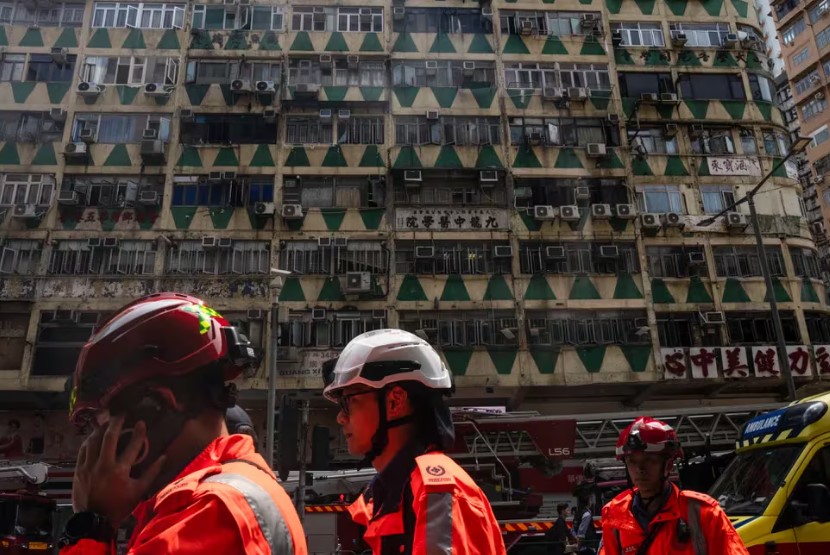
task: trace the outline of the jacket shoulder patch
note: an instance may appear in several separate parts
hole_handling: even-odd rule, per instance
[[[694,500],[704,505],[713,506],[719,506],[718,502],[710,496],[703,493],[698,492],[690,490],[681,490],[680,493],[681,496],[687,499]]]
[[[419,456],[415,459],[424,487],[428,491],[451,491],[455,489],[456,485],[456,479],[454,473],[454,469],[449,465],[454,464],[450,458],[442,454],[428,454]]]
[[[221,472],[222,470],[220,466],[213,466],[196,472],[183,477],[173,482],[167,486],[156,495],[154,510],[159,512],[163,504],[165,509],[173,511],[190,504],[193,497],[205,478]]]

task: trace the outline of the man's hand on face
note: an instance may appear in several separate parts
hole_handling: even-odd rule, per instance
[[[145,444],[146,426],[142,420],[135,425],[130,442],[120,455],[116,454],[117,446],[124,422],[124,416],[112,417],[106,424],[97,428],[84,442],[79,451],[73,482],[72,497],[73,507],[76,512],[85,511],[92,511],[104,516],[116,527],[131,513],[149,490],[150,486],[159,474],[166,458],[161,456],[143,475],[136,479],[130,476],[131,468],[137,463]]]

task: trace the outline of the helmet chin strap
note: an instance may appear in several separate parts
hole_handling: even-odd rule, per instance
[[[386,387],[377,390],[377,401],[379,417],[378,427],[372,439],[372,446],[370,450],[364,454],[364,458],[358,464],[359,468],[371,465],[375,458],[381,454],[385,450],[388,445],[388,430],[413,421],[413,415],[411,414],[392,420],[388,420],[386,409]]]

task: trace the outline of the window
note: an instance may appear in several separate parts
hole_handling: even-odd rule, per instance
[[[81,68],[80,81],[104,84],[141,85],[145,83],[163,83],[169,85],[177,84],[179,62],[177,58],[117,57],[87,56]]]
[[[395,255],[395,261],[396,273],[410,274],[443,275],[460,274],[464,275],[481,274],[485,275],[510,273],[511,267],[511,257],[494,257],[494,249],[496,245],[502,246],[506,244],[486,241],[477,243],[467,242],[409,242],[402,241],[396,244]],[[432,247],[434,255],[428,257],[416,256],[425,247]]]
[[[287,116],[286,133],[286,142],[289,144],[330,144],[332,141],[332,120],[323,120],[318,117]]]
[[[698,345],[694,337],[707,338],[707,334],[701,334],[698,330],[700,329],[699,316],[696,314],[674,312],[670,313],[656,313],[656,319],[658,334],[658,342],[661,347],[689,347]]]
[[[437,347],[448,348],[481,345],[516,345],[518,341],[518,323],[515,313],[511,310],[445,311],[421,312],[400,312],[399,328],[427,337],[430,344]],[[514,332],[511,339],[500,330],[508,329]]]
[[[384,144],[384,120],[382,116],[353,116],[346,120],[338,119],[337,125],[338,139],[337,143],[344,144]]]
[[[383,9],[365,7],[361,8],[355,7],[339,7],[337,11],[338,31],[343,32],[383,32]]]
[[[431,60],[435,67],[427,70],[425,61],[408,61],[392,62],[392,86],[443,87],[474,87],[495,82],[495,68],[493,62],[481,61],[474,61],[475,68],[472,75],[466,77],[462,60]]]
[[[317,240],[309,241],[286,241],[285,246],[281,248],[280,259],[281,267],[288,269],[296,274],[305,275],[343,275],[347,272],[369,272],[373,274],[385,274],[387,270],[389,253],[383,249],[381,242],[375,241],[348,240],[341,246],[319,246]]]
[[[785,156],[789,150],[789,139],[787,135],[780,132],[766,129],[768,130],[762,130],[765,153],[770,156]]]
[[[773,98],[774,85],[771,80],[758,74],[751,73],[748,75],[750,90],[753,100],[772,102]]]
[[[599,143],[614,146],[619,146],[619,129],[615,126],[609,126],[605,120],[590,118],[509,118],[511,144],[520,145],[536,141],[541,144],[555,146],[575,146],[584,147],[591,143]]]
[[[797,67],[807,61],[809,58],[810,50],[808,46],[803,49],[791,57],[791,63],[793,67]]]
[[[396,204],[432,206],[455,206],[459,207],[492,206],[506,207],[506,192],[504,187],[482,188],[480,184],[478,171],[462,170],[434,170],[424,173],[424,181],[419,189],[409,189],[404,186],[402,176],[396,176],[394,192]],[[440,229],[449,228],[449,222],[440,217],[436,217],[435,225]]]
[[[40,8],[31,3],[20,1],[18,2],[0,2],[0,24],[11,25],[36,25],[46,27],[81,27],[83,20],[85,4],[81,3],[55,2],[48,3],[48,7]]]
[[[821,80],[818,69],[815,69],[794,83],[795,94],[802,94],[806,92],[817,85],[819,85]]]
[[[820,145],[829,140],[830,140],[830,130],[827,125],[823,125],[816,131],[811,134],[812,138],[812,142],[810,146],[815,147]]]
[[[576,64],[563,62],[555,66],[547,66],[536,64],[519,63],[505,64],[505,82],[508,89],[525,88],[576,87],[584,87],[594,90],[610,90],[610,81],[607,66],[602,64]]]
[[[41,240],[17,239],[7,239],[0,247],[0,274],[31,275],[35,275],[37,271],[41,253],[43,249]]]
[[[824,112],[827,107],[827,102],[825,98],[815,98],[815,97],[802,105],[801,107],[802,115],[805,122]]]
[[[92,20],[92,27],[119,28],[123,27],[149,29],[160,29],[183,28],[185,4],[125,3],[95,2]]]
[[[684,214],[686,213],[683,196],[677,185],[642,185],[637,187],[637,197],[639,206],[641,212],[655,213],[661,213],[674,212]]]
[[[769,313],[765,312],[729,312],[725,315],[731,345],[738,345],[755,344],[766,345],[775,344],[776,336]],[[785,342],[795,344],[799,341],[798,325],[792,313],[787,311],[782,311],[780,315]]]
[[[692,152],[696,154],[706,154],[717,155],[734,154],[735,150],[732,135],[732,130],[727,128],[704,128],[702,132],[696,137],[690,137]]]
[[[284,27],[284,14],[282,6],[254,6],[250,29],[254,30],[275,31],[282,31]]]
[[[11,206],[21,204],[34,204],[39,206],[46,207],[50,205],[55,184],[54,175],[30,174],[2,174],[2,179],[0,187],[0,206]]]
[[[267,241],[248,241],[232,240],[230,247],[212,248],[202,248],[202,240],[184,240],[175,242],[169,249],[167,259],[166,272],[172,274],[252,275],[253,274],[269,274],[269,254],[270,246]]]
[[[98,312],[57,310],[41,312],[35,344],[31,373],[35,375],[60,376],[71,376],[82,348],[92,334],[98,323],[99,318],[104,319],[106,315]]]
[[[726,35],[731,33],[730,26],[725,23],[691,24],[689,23],[674,23],[669,25],[672,38],[681,33],[685,33],[687,40],[686,47],[719,47],[723,45]]]
[[[782,42],[786,45],[792,45],[794,42],[796,37],[806,30],[806,21],[802,18],[798,18],[781,31]]]
[[[275,144],[277,137],[277,127],[273,122],[269,122],[260,114],[235,114],[195,114],[193,121],[181,123],[181,144]]]
[[[713,249],[716,273],[720,277],[757,277],[762,276],[761,267],[756,248],[752,246],[715,246]],[[767,257],[769,263],[771,275],[781,277],[785,275],[783,259],[779,248],[766,247]]]
[[[680,91],[685,99],[711,99],[728,100],[733,99],[742,100],[746,99],[743,83],[739,74],[707,74],[697,73],[693,75],[683,74],[678,78]]]
[[[437,33],[492,34],[492,21],[481,16],[481,9],[461,9],[406,7],[404,20],[394,20],[393,25],[393,32],[398,33],[404,32],[415,33]]]
[[[64,191],[76,191],[79,205],[84,206],[113,207],[131,207],[135,205],[140,192],[154,191],[161,197],[164,191],[164,178],[160,176],[106,176],[66,175],[60,187]]]
[[[547,34],[554,36],[575,36],[593,34],[597,26],[601,26],[601,14],[597,12],[578,12],[556,11],[547,11]],[[592,24],[584,23],[584,17],[594,17]]]
[[[51,55],[43,54],[31,54],[26,73],[26,81],[41,82],[71,82],[73,78],[77,57],[76,55],[68,55],[66,58],[66,63],[60,64],[53,61]]]
[[[152,128],[159,131],[158,138],[164,141],[169,141],[170,116],[165,116],[146,114],[113,114],[79,113],[76,117],[70,137],[71,141],[79,141],[82,131],[92,131],[95,138],[95,142],[105,144],[137,143],[141,142],[144,129]]]
[[[326,310],[326,319],[312,319],[312,311],[290,311],[287,324],[283,325],[283,331],[280,335],[280,347],[285,348],[336,347],[343,347],[355,337],[363,333],[387,327],[385,318],[376,317],[377,311],[338,311]]]
[[[643,93],[671,93],[675,92],[673,80],[670,73],[648,73],[626,72],[619,72],[618,76],[621,96],[625,98],[640,98]]]
[[[257,202],[273,202],[273,176],[262,176],[237,176],[232,179],[226,178],[210,179],[206,176],[174,176],[174,182],[172,200],[172,206],[206,206],[239,207],[251,206]]]
[[[638,311],[587,311],[571,310],[548,311],[528,310],[526,314],[526,320],[528,343],[532,345],[608,345],[643,344],[649,341],[649,334],[636,334],[638,329],[647,325],[646,313]]]
[[[48,272],[53,275],[152,275],[154,271],[157,242],[152,240],[123,240],[117,241],[114,247],[103,246],[103,242],[96,246],[91,246],[87,240],[60,240],[51,253]]]
[[[498,118],[453,117],[449,116],[443,117],[436,121],[417,116],[402,116],[395,119],[396,144],[403,145],[426,145],[430,144],[441,145],[447,144],[463,146],[500,144],[499,125]]]
[[[826,78],[830,78],[830,60],[826,60],[823,64],[822,67],[824,74]]]
[[[292,9],[292,31],[313,31],[322,32],[334,30],[334,14],[333,10],[324,8],[319,6],[294,6]]]
[[[631,146],[642,145],[646,153],[662,155],[669,154],[677,154],[678,150],[677,141],[676,137],[666,137],[664,128],[640,128],[638,129],[629,129],[628,134],[628,141]]]
[[[830,44],[830,26],[816,33],[816,44],[818,49],[821,50],[829,44]]]
[[[30,143],[56,142],[61,140],[63,133],[63,124],[52,121],[47,112],[22,112],[2,111],[0,115],[0,140],[9,142]]]
[[[631,22],[623,22],[619,23],[612,23],[611,27],[612,31],[618,31],[622,37],[622,46],[664,47],[665,43],[661,24],[657,23]]]
[[[334,60],[333,64],[318,64],[314,62],[310,69],[306,66],[296,65],[290,69],[289,76],[291,84],[302,83],[318,83],[324,86],[384,86],[386,82],[385,76],[386,72],[383,61],[360,61],[357,65],[349,64],[347,58],[341,57]]]
[[[647,259],[649,263],[649,272],[652,277],[665,278],[685,278],[696,275],[706,275],[706,264],[704,251],[701,247],[693,246],[648,246],[647,251]]]
[[[808,11],[809,15],[810,23],[814,24],[822,18],[826,16],[830,10],[830,2],[827,0],[821,0],[813,5]]]
[[[805,311],[804,316],[811,344],[816,345],[830,343],[830,318],[827,314]]]
[[[790,254],[794,267],[795,275],[801,277],[806,277],[814,279],[821,279],[821,273],[818,256],[816,252],[808,248],[790,247]]]
[[[738,24],[739,36],[742,32],[746,34],[746,39],[742,39],[749,42],[749,48],[761,52],[765,52],[766,47],[765,43],[765,39],[761,32],[754,27],[747,25]]]
[[[284,179],[283,196],[283,203],[301,204],[307,208],[325,208],[329,207],[352,208],[384,206],[385,183],[381,178],[364,176],[304,176],[301,182],[295,179]]]
[[[742,149],[742,153],[746,155],[752,155],[757,154],[757,143],[755,135],[753,129],[740,129],[740,136]]]
[[[0,63],[0,81],[5,82],[14,81],[12,82],[22,81],[23,79],[25,63],[25,54],[5,54]]]
[[[281,64],[277,62],[251,59],[243,61],[236,59],[214,60],[189,60],[187,66],[187,82],[199,84],[226,84],[235,79],[244,79],[252,81],[274,81],[278,84],[281,80]]]
[[[220,4],[218,5],[194,5],[192,16],[192,29],[215,30],[249,30],[253,28],[261,30],[282,30],[283,22],[282,7],[241,5],[232,6]],[[255,19],[257,23],[251,23]]]
[[[733,204],[735,200],[733,188],[727,185],[701,185],[700,189],[704,213],[709,214],[717,214],[729,206]]]
[[[587,204],[609,204],[613,205],[630,203],[628,190],[624,181],[617,179],[594,179],[586,178],[582,179],[566,178],[537,178],[533,179],[516,179],[514,187],[518,198],[514,199],[517,206],[551,205],[555,207],[578,204],[575,194],[576,187],[587,187],[590,196]]]
[[[633,243],[615,243],[611,244],[570,242],[560,244],[533,242],[523,242],[520,246],[520,263],[521,273],[528,274],[544,273],[557,274],[613,274],[621,272],[632,273],[640,273],[637,251]],[[564,247],[564,256],[560,258],[550,256],[550,247]],[[613,256],[608,256],[608,246],[617,246],[617,255]]]

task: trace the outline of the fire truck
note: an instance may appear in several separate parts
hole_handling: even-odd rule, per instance
[[[0,555],[52,554],[54,547],[54,526],[57,502],[39,490],[39,486],[45,483],[48,477],[48,467],[44,464],[38,463],[14,466],[0,466]]]

